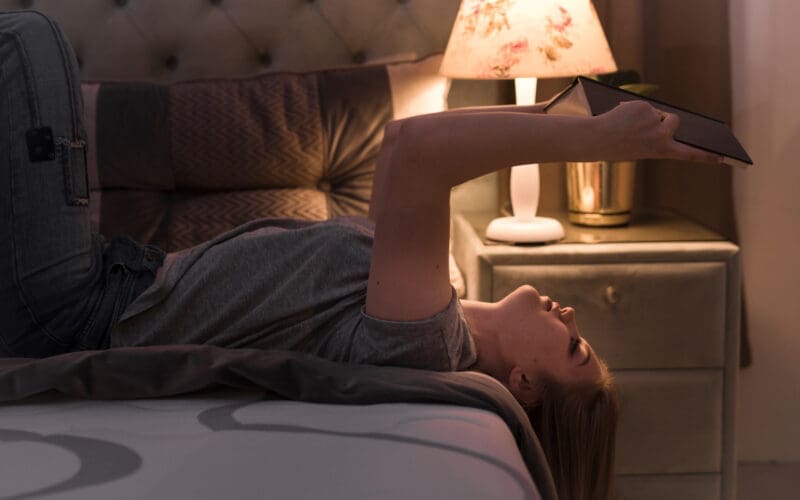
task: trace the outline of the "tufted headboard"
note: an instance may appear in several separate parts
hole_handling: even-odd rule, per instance
[[[275,71],[305,71],[356,64],[366,64],[402,54],[426,55],[444,50],[460,0],[0,0],[0,10],[31,9],[40,10],[57,21],[75,50],[83,79],[93,81],[132,80],[164,83],[210,77],[240,77]]]
[[[264,216],[293,216],[316,218],[366,212],[383,122],[396,115],[391,66],[375,64],[417,58],[443,51],[460,0],[0,0],[0,10],[38,9],[57,21],[74,47],[82,78],[90,148],[89,158],[94,223],[107,237],[122,233],[173,250],[194,244],[250,218]],[[504,99],[508,88],[492,82],[456,82],[448,98],[451,106],[500,102]],[[298,137],[291,121],[312,123],[312,133],[322,134],[324,144],[313,144],[301,136],[283,160],[273,153]],[[473,191],[462,189],[461,200],[495,207],[496,185],[484,182]],[[364,150],[334,165],[330,160],[347,137],[354,137]],[[210,143],[227,146],[241,154],[215,157],[201,147]],[[247,122],[248,117],[281,108],[279,118]],[[265,131],[278,130],[278,140],[262,140]],[[356,113],[350,113],[352,99],[359,100]],[[256,157],[255,164],[244,165],[247,156]],[[333,72],[317,71],[326,68],[340,68]],[[389,100],[388,109],[377,102]],[[295,113],[308,113],[301,121]]]

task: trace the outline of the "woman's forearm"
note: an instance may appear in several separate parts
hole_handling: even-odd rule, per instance
[[[511,112],[530,114],[542,114],[549,101],[527,105],[515,105],[511,104],[507,105],[477,106],[449,109],[441,113],[451,115],[473,113]]]
[[[678,117],[661,112],[642,102],[622,105],[600,116],[573,116],[497,111],[446,113],[411,117],[398,124],[397,147],[402,150],[403,165],[399,167],[423,181],[442,182],[449,187],[496,170],[520,164],[566,161],[629,160],[647,158],[668,158],[713,163],[719,160],[717,156],[676,142],[673,135],[678,125]]]
[[[490,172],[518,164],[563,161],[596,160],[602,158],[602,145],[598,143],[597,119],[590,117],[562,116],[500,111],[487,111],[472,113],[466,111],[461,113],[418,116],[403,121],[399,126],[397,147],[404,150],[402,169],[419,180],[444,183],[448,188]]]

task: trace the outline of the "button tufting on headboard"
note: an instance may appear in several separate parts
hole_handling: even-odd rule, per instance
[[[262,52],[264,53],[259,54],[258,59],[260,64],[265,67],[269,67],[272,63],[272,58],[270,54],[266,52]]]
[[[164,61],[164,66],[168,69],[172,71],[176,70],[178,66],[178,60],[177,56],[173,55],[169,55]]]

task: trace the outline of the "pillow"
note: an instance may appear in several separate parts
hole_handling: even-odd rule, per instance
[[[274,73],[239,79],[227,78],[196,80],[165,85],[139,82],[99,82],[82,84],[88,143],[89,180],[92,191],[91,211],[94,228],[107,237],[123,235],[173,251],[192,246],[257,217],[289,217],[323,219],[338,215],[366,215],[383,125],[390,119],[445,110],[450,81],[438,73],[442,56],[438,54],[417,60],[301,73]],[[464,295],[462,275],[450,257],[451,280],[460,296]]]
[[[93,218],[97,229],[108,237],[124,234],[171,251],[197,244],[256,217],[293,217],[319,220],[339,215],[366,215],[384,125],[389,119],[445,110],[449,80],[438,75],[441,54],[410,62],[342,68],[302,73],[270,73],[247,78],[227,78],[187,81],[167,85],[133,82],[86,83],[82,85],[89,145],[89,163]]]

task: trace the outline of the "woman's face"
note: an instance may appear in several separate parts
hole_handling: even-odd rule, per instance
[[[603,369],[600,362],[588,343],[580,337],[575,318],[575,310],[570,307],[563,307],[546,296],[541,296],[535,288],[526,285],[520,287],[496,304],[498,311],[500,345],[506,359],[521,369],[528,379],[535,380],[543,375],[566,384],[576,384],[593,382],[601,379]]]

